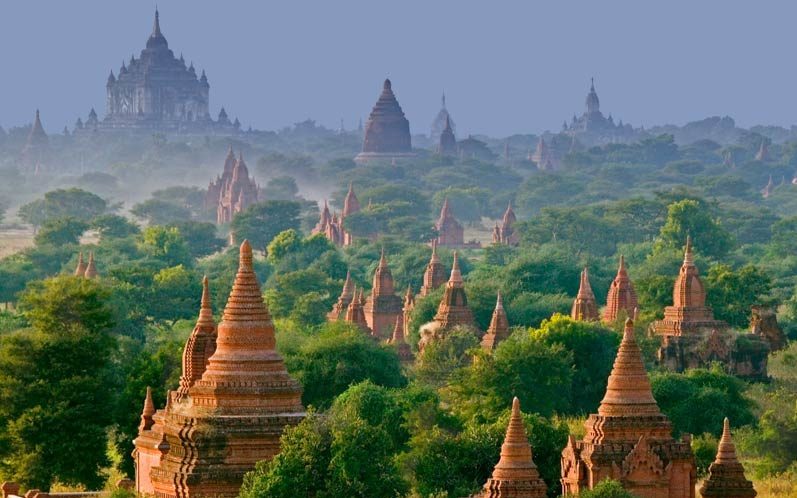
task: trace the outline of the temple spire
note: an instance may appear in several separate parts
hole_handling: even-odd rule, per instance
[[[215,322],[213,320],[213,315],[209,287],[209,281],[207,276],[204,276],[202,282],[203,288],[202,292],[200,310],[197,325],[211,325],[215,326]]]
[[[575,320],[593,321],[599,319],[596,300],[589,281],[588,270],[585,266],[580,275],[580,283],[578,292],[571,309],[571,318]]]
[[[485,484],[482,498],[542,498],[546,496],[547,486],[540,477],[537,467],[533,461],[532,450],[527,437],[521,413],[519,400],[516,396],[513,401],[511,414],[504,441],[501,448],[500,458],[493,471],[492,475]]]
[[[74,275],[78,277],[83,277],[85,273],[86,269],[86,265],[83,256],[83,252],[81,251],[80,250],[78,262]]]
[[[709,467],[709,472],[700,489],[701,496],[705,498],[754,498],[757,494],[751,481],[747,480],[744,474],[744,468],[738,459],[733,441],[731,436],[729,420],[725,417],[723,425],[723,432],[719,442],[717,454],[714,461]]]
[[[92,250],[89,254],[89,259],[85,271],[83,275],[86,278],[90,279],[97,278],[98,274],[94,257],[94,253]]]
[[[156,6],[153,28],[152,37],[161,37],[162,35],[159,20],[159,12]]]
[[[502,341],[509,337],[510,334],[509,323],[503,306],[501,292],[497,291],[496,305],[492,315],[488,329],[482,339],[481,344],[482,348],[486,351],[493,351],[498,345]]]
[[[151,388],[147,385],[144,404],[139,425],[139,432],[150,430],[154,423],[153,416],[156,412],[156,410],[152,399]]]
[[[623,337],[608,382],[606,393],[598,409],[598,413],[603,416],[660,416],[661,412],[653,396],[648,376],[644,366],[642,353],[635,339],[634,330],[634,322],[629,317],[625,323]]]
[[[463,281],[460,269],[459,267],[458,252],[454,250],[453,257],[453,262],[450,277],[448,282],[448,286],[453,287],[462,287]]]

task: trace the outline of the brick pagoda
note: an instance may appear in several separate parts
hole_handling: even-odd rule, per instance
[[[365,301],[362,289],[358,293],[356,288],[354,289],[353,298],[347,308],[344,320],[357,326],[366,333],[370,335],[371,331],[366,320],[364,311]]]
[[[586,435],[578,442],[571,435],[561,457],[562,495],[574,495],[591,488],[604,479],[616,479],[631,493],[642,498],[695,498],[696,467],[688,436],[679,441],[673,439],[671,423],[661,412],[653,396],[640,349],[635,340],[633,322],[629,317],[626,321],[622,340],[608,381],[606,393],[596,414],[591,414],[585,423]]]
[[[354,158],[357,163],[367,163],[373,160],[394,160],[400,158],[413,157],[409,124],[394,94],[390,79],[384,81],[382,92],[373,108],[365,126],[365,135],[361,153]]]
[[[497,347],[499,343],[509,337],[510,331],[508,320],[503,306],[500,291],[497,295],[496,305],[492,315],[490,324],[485,334],[482,339],[481,344],[482,348],[487,351],[492,351]]]
[[[336,321],[345,317],[346,311],[354,296],[354,284],[351,279],[350,271],[347,271],[346,279],[340,296],[327,316],[328,321]]]
[[[450,121],[449,113],[446,113],[444,127],[440,135],[437,152],[440,156],[456,156],[457,152],[457,145],[456,140]]]
[[[209,184],[205,202],[207,208],[216,210],[217,225],[231,222],[234,215],[244,210],[259,200],[260,190],[253,177],[249,177],[249,172],[241,152],[237,160],[231,146],[225,160],[222,174]]]
[[[340,219],[340,230],[342,237],[342,245],[347,246],[351,245],[353,243],[353,239],[352,235],[344,230],[343,223],[345,218],[360,211],[361,207],[353,188],[353,184],[350,182],[348,191],[344,199],[343,210]]]
[[[744,469],[737,457],[735,447],[731,437],[729,420],[725,417],[722,436],[719,442],[718,449],[715,461],[710,465],[708,475],[700,487],[700,493],[703,498],[754,498],[757,494],[751,481],[747,480],[744,474]]]
[[[446,285],[444,293],[435,316],[432,321],[422,326],[420,332],[419,348],[421,352],[426,344],[438,338],[440,334],[453,327],[462,326],[475,327],[473,314],[468,305],[467,299],[459,266],[457,252],[455,251],[450,277]]]
[[[518,245],[518,237],[513,226],[517,220],[517,218],[512,208],[511,202],[510,202],[501,220],[501,222],[496,224],[493,230],[492,240],[493,244]]]
[[[628,275],[625,264],[624,258],[621,254],[618,270],[616,275],[610,286],[607,297],[607,303],[603,315],[603,321],[609,323],[615,322],[620,316],[633,317],[634,310],[638,307],[638,301],[634,287]]]
[[[298,424],[305,415],[301,400],[301,386],[286,371],[282,358],[275,348],[274,326],[261,294],[261,290],[252,266],[252,249],[247,240],[240,247],[239,268],[221,321],[215,335],[206,286],[198,323],[186,345],[179,391],[168,391],[166,406],[156,411],[148,392],[138,436],[135,441],[136,490],[142,494],[154,495],[160,498],[237,497],[245,473],[253,469],[256,462],[273,458],[280,451],[280,437],[285,427]]]
[[[438,220],[435,224],[435,228],[438,232],[438,236],[436,240],[437,244],[441,246],[447,246],[460,247],[464,245],[464,228],[455,218],[450,208],[448,198],[445,198]]]
[[[426,267],[423,277],[423,284],[420,291],[420,296],[426,296],[446,282],[446,273],[437,253],[437,240],[432,240],[432,252],[430,260]]]
[[[347,235],[344,231],[341,223],[337,215],[330,212],[327,201],[325,200],[323,209],[321,211],[319,220],[315,226],[311,231],[311,235],[319,234],[323,234],[329,241],[338,246],[344,245]]]
[[[580,274],[580,284],[578,292],[571,309],[571,317],[573,320],[586,321],[597,321],[599,318],[597,303],[589,281],[588,271],[585,267]]]
[[[373,279],[372,291],[366,301],[364,309],[365,317],[369,327],[376,338],[386,339],[391,337],[397,317],[402,314],[402,299],[394,292],[394,282],[383,249]]]
[[[511,415],[504,442],[503,442],[499,461],[495,467],[491,476],[484,485],[484,489],[478,498],[545,498],[547,493],[547,486],[540,476],[538,469],[532,458],[532,449],[527,437],[521,414],[519,401],[516,396],[513,401]]]

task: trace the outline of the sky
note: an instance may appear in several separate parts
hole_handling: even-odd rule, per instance
[[[212,115],[222,106],[245,125],[272,131],[311,117],[326,127],[356,127],[359,118],[366,119],[388,76],[415,133],[428,133],[444,92],[459,135],[480,133],[498,137],[560,129],[562,121],[583,110],[590,77],[594,77],[603,112],[633,125],[680,124],[714,115],[731,115],[739,125],[769,124],[788,126],[797,122],[797,66],[795,62],[797,1],[681,0],[655,1],[623,0],[585,1],[355,0],[316,1],[210,0],[158,0],[162,29],[172,49],[208,73]],[[105,111],[105,84],[109,71],[140,52],[151,32],[155,3],[137,0],[0,0],[0,127],[28,124],[39,107],[46,130],[59,131],[95,107],[102,118]]]

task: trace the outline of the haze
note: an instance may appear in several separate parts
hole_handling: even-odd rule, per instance
[[[277,129],[308,118],[337,129],[341,118],[349,129],[366,117],[388,75],[415,133],[426,133],[438,107],[443,90],[461,133],[483,133],[495,136],[558,130],[563,120],[582,110],[590,76],[594,76],[604,112],[633,125],[679,124],[713,115],[732,115],[740,126],[795,123],[795,93],[797,74],[793,60],[797,4],[790,2],[688,2],[484,2],[479,4],[450,1],[241,2],[159,1],[163,29],[172,49],[208,72],[213,116],[223,104],[232,118],[238,115],[245,128]],[[89,0],[77,2],[4,0],[0,6],[0,46],[4,47],[0,123],[4,128],[30,123],[35,108],[40,107],[47,131],[59,131],[94,106],[102,118],[105,112],[105,81],[109,71],[141,50],[151,29],[154,3]]]

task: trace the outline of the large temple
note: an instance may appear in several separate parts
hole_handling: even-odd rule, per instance
[[[158,10],[156,10],[152,32],[138,58],[132,57],[127,64],[123,62],[116,75],[111,71],[107,79],[106,117],[96,125],[101,129],[110,130],[114,129],[198,133],[236,133],[240,127],[230,122],[223,110],[215,121],[211,118],[209,110],[209,82],[204,70],[198,76],[193,64],[187,65],[182,55],[176,58],[161,30]],[[89,124],[88,129],[94,128]]]
[[[373,108],[365,126],[365,135],[361,153],[354,158],[357,163],[366,163],[373,160],[393,160],[402,158],[413,157],[409,124],[393,92],[391,81],[386,79],[383,85],[383,90]]]
[[[673,289],[673,305],[666,307],[664,311],[664,318],[651,324],[651,332],[660,337],[662,342],[657,354],[658,361],[664,367],[679,372],[689,368],[705,367],[714,362],[721,362],[729,373],[750,378],[766,378],[769,346],[760,336],[749,334],[742,336],[731,330],[727,323],[714,318],[712,309],[706,305],[706,292],[698,273],[694,260],[691,238],[687,238],[683,262]]]
[[[627,318],[621,343],[608,381],[606,393],[596,414],[591,414],[585,423],[586,435],[578,442],[571,435],[561,457],[561,482],[563,496],[576,495],[594,486],[604,479],[618,480],[626,490],[641,498],[695,498],[696,466],[688,435],[681,440],[674,440],[670,421],[660,410],[653,396],[649,379],[645,370],[641,351],[635,340],[633,321]]]
[[[401,297],[395,294],[393,278],[383,250],[373,278],[372,290],[365,303],[364,310],[366,321],[374,336],[381,339],[386,339],[391,337],[398,317],[402,316],[402,307],[403,303]]]
[[[207,210],[215,209],[217,224],[223,224],[231,222],[235,214],[242,211],[259,200],[260,194],[260,189],[253,177],[249,177],[249,172],[241,152],[237,160],[231,146],[225,160],[222,174],[209,184],[205,202]]]
[[[351,182],[343,204],[343,212],[339,217],[337,213],[332,213],[326,201],[321,211],[319,220],[315,226],[311,231],[311,234],[322,234],[334,244],[340,246],[348,246],[352,244],[354,239],[351,233],[346,231],[343,224],[346,217],[360,211],[360,203],[354,192],[352,183]]]
[[[616,142],[626,142],[635,140],[638,134],[630,124],[615,123],[611,115],[605,117],[600,109],[600,101],[596,92],[593,78],[585,103],[585,111],[579,118],[574,115],[570,123],[565,122],[563,126],[563,133],[574,137],[588,145],[593,145]],[[541,167],[542,170],[548,167]]]
[[[298,424],[306,414],[301,402],[302,386],[288,374],[281,356],[276,350],[274,325],[262,297],[261,290],[252,266],[252,249],[247,240],[240,247],[239,267],[221,322],[216,326],[212,314],[206,279],[203,284],[203,294],[198,321],[184,348],[182,374],[178,390],[168,392],[165,408],[156,410],[148,391],[135,444],[136,491],[143,495],[154,495],[160,498],[237,497],[245,473],[253,469],[257,462],[273,458],[280,451],[280,437],[285,427]]]

